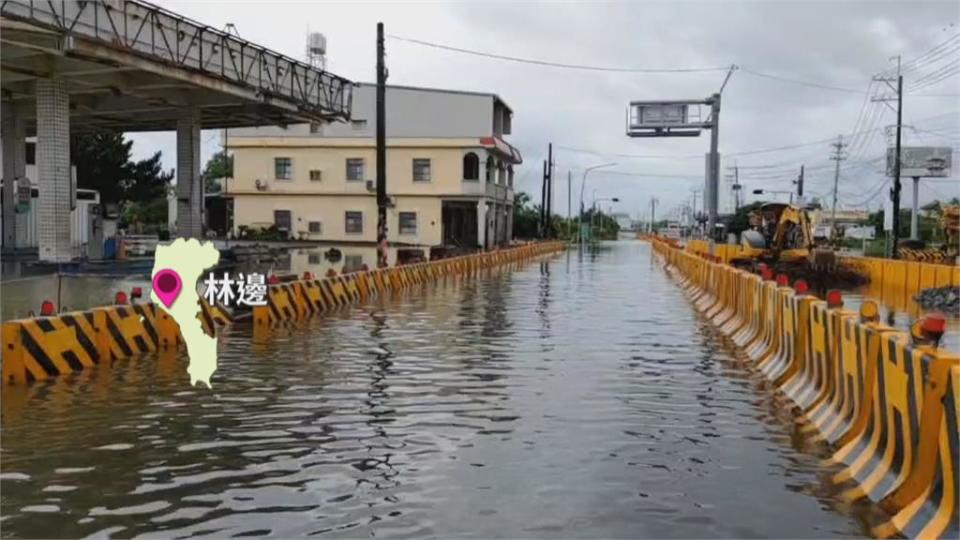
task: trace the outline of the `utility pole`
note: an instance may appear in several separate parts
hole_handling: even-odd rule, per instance
[[[735,163],[734,170],[734,196],[735,212],[739,211],[741,204],[740,198],[741,196],[741,187],[739,181],[739,168]]]
[[[546,233],[546,238],[552,238],[553,234],[552,223],[552,212],[553,194],[552,190],[553,182],[553,173],[554,165],[552,157],[552,143],[548,143],[547,177],[546,222],[545,220]]]
[[[897,251],[897,243],[900,237],[900,137],[903,126],[903,75],[900,74],[900,58],[898,55],[897,60],[897,135],[896,154],[893,160],[893,242],[890,243],[891,257],[895,259],[899,258]]]
[[[540,234],[540,238],[546,238],[546,216],[547,196],[548,160],[544,160],[543,165],[543,171],[541,191],[540,220],[539,224]]]
[[[918,221],[918,214],[919,210],[918,206],[919,194],[919,185],[920,177],[914,176],[913,178],[913,193],[910,236],[911,240],[919,240]]]
[[[835,161],[835,175],[833,187],[833,194],[831,218],[831,236],[835,237],[837,233],[836,222],[836,212],[838,193],[838,187],[840,167],[840,162],[846,157],[843,153],[843,149],[846,145],[843,141],[843,136],[839,134],[837,142],[832,144],[835,150],[830,159]]]
[[[377,228],[377,265],[382,268],[387,266],[387,205],[386,184],[385,89],[387,75],[384,59],[385,54],[384,45],[384,26],[382,22],[377,23],[376,96],[376,194],[378,211]]]
[[[894,183],[892,196],[893,208],[893,239],[889,248],[891,251],[891,257],[895,259],[899,258],[897,248],[899,237],[900,214],[901,172],[901,143],[902,121],[902,108],[903,78],[901,73],[900,58],[898,55],[897,98],[897,117],[895,150],[894,173]]]
[[[804,166],[802,163],[801,167],[800,172],[797,183],[797,193],[798,199],[803,197],[804,177]]]
[[[901,169],[901,146],[902,124],[903,80],[901,69],[901,57],[897,55],[897,79],[878,77],[873,79],[881,81],[896,92],[897,107],[896,111],[897,117],[896,130],[895,153],[893,161],[893,186],[890,193],[890,199],[892,203],[892,240],[887,244],[886,253],[889,258],[898,258],[897,246],[899,238],[900,217]],[[886,102],[892,100],[887,96],[872,97],[872,101]],[[896,87],[891,84],[895,79]]]
[[[568,195],[567,199],[568,205],[567,203],[568,208],[567,215],[568,219],[572,224],[572,210],[571,206],[572,188],[572,171],[568,169]]]
[[[714,238],[715,226],[717,221],[719,182],[719,157],[718,150],[719,128],[719,118],[721,99],[721,93],[717,93],[712,96],[710,101],[711,109],[711,135],[710,158],[708,193],[705,194],[705,202],[707,203],[708,221],[708,237],[712,243]],[[727,77],[729,80],[729,72]]]
[[[650,234],[655,234],[655,224],[656,220],[655,217],[656,205],[658,201],[656,197],[651,197],[651,213],[650,230]]]

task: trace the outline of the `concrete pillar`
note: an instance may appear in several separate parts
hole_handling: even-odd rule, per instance
[[[0,139],[2,139],[2,159],[3,189],[2,220],[2,248],[7,251],[16,248],[16,227],[17,221],[16,211],[17,195],[15,189],[15,182],[19,179],[25,178],[25,128],[22,116],[11,101],[4,100],[0,106]]]
[[[36,80],[37,132],[36,160],[38,176],[39,202],[39,260],[45,262],[69,262],[73,257],[71,246],[71,209],[74,195],[71,184],[69,98],[64,80],[56,78]]]
[[[513,238],[512,233],[513,229],[514,209],[513,205],[508,205],[506,209],[507,214],[506,219],[506,229],[505,238],[507,244],[511,243]]]
[[[477,203],[477,242],[480,247],[486,248],[486,235],[487,227],[486,204],[485,199],[480,199]]]
[[[202,190],[200,154],[200,123],[199,113],[196,108],[189,108],[184,110],[182,115],[177,122],[177,182],[176,191],[178,200],[177,207],[177,236],[185,238],[202,238]]]

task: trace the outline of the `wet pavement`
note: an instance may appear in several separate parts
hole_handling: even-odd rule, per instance
[[[476,280],[442,282],[366,305],[345,309],[255,343],[243,323],[229,330],[220,342],[220,365],[211,390],[190,387],[183,356],[145,358],[21,388],[4,387],[0,472],[0,528],[4,537],[146,536],[151,537],[231,536],[424,537],[827,537],[863,535],[860,511],[837,504],[821,467],[822,449],[799,448],[787,408],[696,312],[642,242],[617,242],[590,253],[569,252]]]

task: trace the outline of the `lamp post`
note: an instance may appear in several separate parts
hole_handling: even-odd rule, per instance
[[[619,197],[601,198],[596,198],[594,189],[594,196],[592,204],[591,225],[591,232],[594,226],[594,222],[597,212],[597,203],[605,201],[619,202]],[[601,231],[603,231],[603,222],[601,219],[600,223]],[[601,240],[602,238],[602,232],[601,234]]]
[[[584,171],[581,184],[580,199],[580,212],[578,216],[578,237],[579,243],[582,247],[584,241],[582,227],[582,220],[584,209],[584,190],[587,177],[590,171],[601,168],[616,166],[617,162],[610,162],[587,167]]]
[[[756,189],[751,192],[755,195],[771,194],[776,195],[782,195],[787,194],[789,197],[790,204],[793,204],[794,191],[776,190],[770,190]]]

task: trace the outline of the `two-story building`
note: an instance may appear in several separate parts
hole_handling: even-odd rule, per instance
[[[388,200],[388,241],[393,244],[490,248],[511,242],[514,167],[522,162],[520,152],[503,139],[511,132],[512,110],[495,94],[390,86],[386,93],[386,176]],[[242,228],[267,228],[274,225],[292,238],[338,242],[376,242],[377,210],[375,182],[376,162],[375,85],[363,84],[354,90],[353,117],[349,123],[231,129],[226,139],[234,160],[234,177],[225,183],[225,194],[233,199],[234,235]]]

